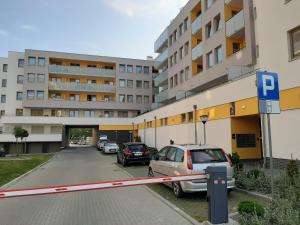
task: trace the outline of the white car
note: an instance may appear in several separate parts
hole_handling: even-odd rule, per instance
[[[162,148],[150,163],[148,172],[148,176],[152,177],[155,176],[173,176],[187,174],[205,174],[208,166],[223,166],[227,167],[227,188],[230,190],[234,188],[235,184],[234,173],[231,161],[224,151],[220,148],[212,146],[206,145],[201,146],[197,145],[170,145]],[[182,197],[184,193],[191,192],[196,192],[207,191],[207,183],[206,179],[196,180],[184,182],[179,182],[167,183],[173,190],[174,194],[178,197]]]
[[[103,149],[103,153],[117,153],[118,149],[119,151],[119,147],[116,143],[108,142],[104,144]]]

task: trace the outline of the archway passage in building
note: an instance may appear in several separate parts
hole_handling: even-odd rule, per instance
[[[63,146],[66,147],[83,147],[96,146],[97,141],[99,138],[98,126],[90,126],[80,125],[82,126],[74,125],[69,125],[64,127],[63,137]]]
[[[237,152],[241,159],[262,159],[262,147],[261,128],[261,124],[259,115],[250,115],[252,116],[247,116],[235,117],[231,118],[232,145],[232,152]]]

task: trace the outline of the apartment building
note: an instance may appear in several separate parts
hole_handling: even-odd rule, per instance
[[[204,143],[204,132],[200,117],[205,114],[210,119],[206,124],[206,131],[207,143],[221,147],[229,153],[236,152],[244,159],[260,159],[265,158],[268,163],[269,148],[266,144],[268,133],[262,128],[266,122],[266,116],[259,114],[256,81],[256,70],[275,72],[279,74],[281,106],[281,114],[271,116],[271,132],[274,158],[276,167],[283,167],[289,158],[300,159],[299,149],[300,111],[300,81],[299,77],[300,57],[300,2],[296,0],[263,0],[206,0],[198,1],[190,0],[167,28],[168,35],[162,34],[155,43],[155,51],[161,53],[156,60],[160,59],[164,48],[168,55],[163,62],[169,67],[166,74],[161,73],[154,79],[157,86],[169,84],[167,89],[157,95],[164,94],[165,98],[156,105],[161,107],[146,114],[139,116],[134,120],[139,136],[149,145],[155,145],[159,148],[169,144],[171,139],[178,143],[194,143],[196,138],[198,143]],[[187,42],[189,47],[186,56],[181,59],[181,49]],[[185,32],[181,31],[182,24],[188,24]],[[195,135],[195,126],[198,131]],[[174,98],[179,101],[173,102]]]
[[[124,120],[135,117],[139,114],[150,109],[153,97],[152,88],[153,60],[142,60],[97,56],[34,50],[27,50],[23,53],[9,52],[8,58],[0,58],[2,88],[1,89],[1,113],[2,133],[8,135],[10,139],[2,135],[2,142],[14,141],[12,134],[14,127],[21,126],[27,129],[31,135],[29,142],[34,141],[34,135],[44,134],[46,139],[36,139],[40,141],[49,141],[58,143],[62,141],[62,135],[65,131],[65,125],[74,126],[99,126],[102,120],[113,118],[124,118]],[[53,120],[53,118],[74,118],[68,123],[62,119]],[[48,136],[45,134],[53,134],[52,138]]]
[[[190,0],[155,42],[154,52],[159,53],[155,64],[158,65],[161,72],[155,79],[155,85],[159,86],[160,92],[156,97],[157,103],[154,107],[161,105],[161,103],[171,102],[208,89],[226,82],[234,77],[238,71],[248,72],[256,62],[256,52],[253,17],[253,6],[252,1],[238,1]]]

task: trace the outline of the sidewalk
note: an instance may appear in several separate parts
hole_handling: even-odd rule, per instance
[[[97,224],[110,225],[130,225],[134,224],[145,225],[190,225],[191,223],[166,204],[142,187],[131,187],[106,190],[63,194],[59,195],[41,196],[21,198],[6,199],[0,200],[0,211],[1,225],[85,225],[93,225]],[[91,182],[107,180],[125,179],[130,177],[121,169],[114,164],[114,158],[100,154],[92,148],[86,149],[66,150],[58,154],[50,162],[18,182],[9,187],[9,189],[35,187],[52,185],[56,185]]]

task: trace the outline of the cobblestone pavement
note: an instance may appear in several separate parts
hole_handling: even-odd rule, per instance
[[[6,199],[0,200],[0,225],[101,225],[130,225],[134,224],[143,225],[184,225],[192,224],[143,187],[129,187],[124,188],[82,192],[61,194],[57,195],[41,196]],[[96,151],[96,149],[90,147],[88,148],[70,148],[59,153],[48,163],[16,183],[8,187],[9,189],[59,185],[100,181],[116,179],[124,179],[129,178],[127,174],[122,169],[115,165],[115,157],[104,155]]]

